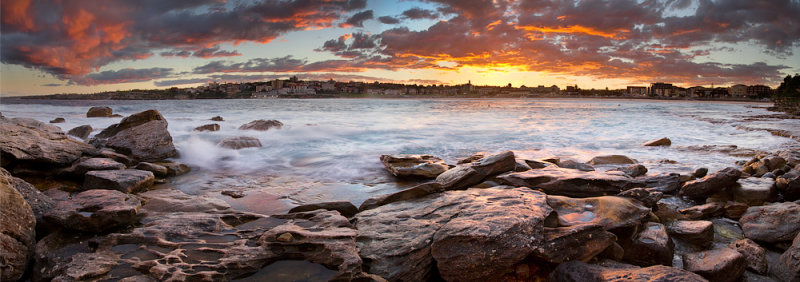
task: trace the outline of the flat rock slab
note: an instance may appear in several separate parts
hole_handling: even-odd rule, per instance
[[[591,165],[595,165],[616,164],[635,164],[636,162],[628,157],[623,155],[605,155],[603,156],[597,156],[591,159],[588,163]]]
[[[28,162],[66,167],[83,155],[95,151],[94,146],[70,138],[57,127],[31,119],[21,118],[9,118],[0,117],[0,151],[3,165],[13,161]]]
[[[134,168],[136,169],[148,171],[152,172],[156,177],[166,177],[168,174],[168,169],[164,166],[146,162],[139,162]]]
[[[775,180],[768,178],[759,178],[752,177],[738,180],[738,185],[733,186],[733,192],[734,200],[752,206],[761,205],[767,202],[775,201],[777,195],[777,191],[775,188]]]
[[[62,201],[58,201],[54,207],[45,216],[45,220],[67,229],[86,232],[107,232],[117,228],[124,227],[136,222],[141,202],[137,197],[114,190],[96,189],[82,192],[77,194],[68,200]]]
[[[742,230],[747,238],[757,241],[772,243],[792,240],[800,231],[800,204],[792,202],[786,202],[782,203],[776,203],[765,206],[757,206],[748,208],[746,213],[739,220],[742,226]]]
[[[213,214],[229,213],[233,211],[228,203],[223,200],[205,195],[190,195],[175,189],[155,189],[137,195],[146,201],[142,209],[151,212],[162,212],[166,213],[173,212],[199,212]]]
[[[643,268],[632,266],[615,266],[607,267],[599,265],[588,264],[578,261],[573,261],[561,264],[549,275],[550,281],[578,282],[591,281],[613,281],[617,282],[628,281],[670,281],[701,282],[708,281],[701,276],[691,272],[682,269],[660,265]]]
[[[302,212],[311,211],[320,209],[325,210],[337,211],[343,216],[347,217],[351,217],[358,212],[358,208],[351,203],[347,201],[339,201],[335,202],[327,202],[317,203],[302,205],[292,208],[288,213]]]
[[[458,191],[448,191],[412,200],[391,203],[358,213],[354,218],[358,232],[357,244],[361,257],[365,259],[365,270],[389,280],[423,281],[429,279],[435,262],[444,280],[484,280],[499,277],[529,255],[543,239],[542,226],[544,219],[552,211],[546,202],[545,194],[525,188],[489,188]]]
[[[588,261],[605,250],[615,242],[617,238],[614,234],[604,230],[603,226],[599,225],[576,225],[578,226],[551,228],[544,227],[544,242],[535,249],[534,255],[551,263],[561,263],[574,260],[584,261]]]
[[[708,246],[713,242],[714,236],[714,230],[712,221],[700,220],[695,221],[687,220],[677,220],[667,224],[667,230],[669,234],[675,238],[680,239],[697,246]]]
[[[622,227],[627,227],[639,225],[643,219],[649,215],[650,209],[644,206],[639,202],[633,199],[613,196],[608,196],[585,198],[572,198],[561,196],[557,196],[547,195],[547,202],[553,209],[557,216],[559,226],[571,226],[587,224],[597,224],[603,226],[605,230],[609,230]]]
[[[452,190],[465,189],[482,182],[486,177],[514,170],[516,167],[516,160],[512,151],[507,151],[498,154],[486,156],[468,163],[464,163],[442,173],[436,177],[436,182],[440,184],[446,190]]]
[[[86,173],[84,179],[83,189],[89,190],[94,189],[103,189],[116,190],[125,193],[136,193],[152,186],[155,178],[152,172],[148,171],[133,169],[127,169],[123,170],[90,171]]]
[[[747,263],[744,257],[740,253],[729,248],[722,248],[688,254],[684,255],[684,268],[689,271],[696,273],[704,277],[710,281],[737,281],[741,277],[745,270]]]
[[[368,199],[361,204],[358,211],[362,211],[374,208],[380,206],[396,202],[421,198],[431,194],[442,192],[444,191],[443,187],[439,184],[435,182],[425,183],[391,194],[378,196]]]
[[[541,189],[549,195],[560,195],[574,197],[586,197],[610,195],[615,195],[622,191],[635,187],[644,186],[643,183],[635,181],[631,178],[620,173],[592,172],[584,172],[571,169],[567,169],[549,166],[544,168],[520,172],[507,173],[497,177],[506,184],[516,186],[522,186],[537,189]]]
[[[671,145],[671,141],[669,138],[665,137],[662,138],[648,141],[643,143],[642,146],[669,146]]]
[[[125,165],[110,158],[89,158],[80,161],[73,165],[68,171],[70,173],[76,176],[82,176],[86,173],[90,171],[109,170],[119,170],[127,168]]]
[[[399,177],[410,177],[435,178],[440,174],[449,169],[446,163],[440,158],[429,155],[422,155],[400,154],[398,155],[381,155],[380,159],[387,171],[388,171],[393,175]]]

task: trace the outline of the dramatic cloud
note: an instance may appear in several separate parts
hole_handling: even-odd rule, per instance
[[[323,81],[332,79],[341,82],[350,82],[348,81],[363,82],[399,83],[410,84],[443,84],[443,82],[438,80],[417,79],[399,80],[388,79],[379,77],[350,74],[324,73],[293,73],[291,74],[267,74],[245,75],[226,74],[218,75],[211,75],[206,78],[166,80],[158,81],[154,82],[155,86],[164,87],[213,82],[243,82],[264,81],[278,79],[287,79],[293,75],[303,80]]]
[[[69,81],[71,84],[86,85],[111,84],[137,82],[150,81],[154,79],[164,78],[172,75],[173,68],[150,68],[148,69],[123,69],[115,71],[105,71],[89,74],[77,79]]]
[[[213,50],[219,43],[236,43],[248,41],[266,43],[289,31],[330,27],[345,14],[365,7],[366,0],[253,1],[249,2],[226,3],[222,0],[172,0],[168,1],[154,0],[133,1],[121,0],[98,1],[94,2],[47,0],[6,0],[0,8],[3,17],[0,27],[2,33],[0,59],[3,63],[16,64],[39,69],[63,79],[77,79],[112,62],[147,58],[152,55],[154,50],[173,49],[178,51],[167,51],[161,54],[179,56],[189,56],[185,51],[191,51],[193,56],[209,58],[240,55],[235,51]],[[360,24],[370,15],[359,13],[352,19],[354,24]],[[196,50],[185,50],[187,46],[196,46]]]
[[[339,27],[345,28],[348,27],[363,27],[363,22],[370,19],[373,19],[373,12],[372,10],[368,10],[366,11],[360,12],[355,14],[349,18],[343,23],[339,24]]]
[[[394,17],[388,16],[382,16],[378,18],[378,22],[379,21],[384,24],[396,24],[400,23],[400,20]]]
[[[439,15],[434,11],[422,9],[420,8],[413,8],[402,12],[402,16],[405,18],[410,19],[437,19]]]

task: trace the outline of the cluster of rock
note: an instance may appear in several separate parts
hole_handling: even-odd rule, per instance
[[[27,263],[38,247],[35,238],[43,238],[67,230],[80,233],[105,233],[130,226],[138,221],[141,199],[133,194],[145,191],[157,181],[163,181],[164,177],[186,173],[190,169],[185,165],[165,159],[178,156],[164,118],[154,109],[123,118],[120,122],[105,129],[86,143],[69,137],[60,128],[31,119],[0,117],[0,152],[2,160],[0,171],[0,182],[2,189],[0,208],[4,215],[0,229],[6,238],[2,238],[2,281],[15,281],[21,278],[29,266]],[[40,183],[56,183],[51,185],[56,187],[42,192],[19,176]],[[97,116],[109,116],[111,110],[98,112]],[[90,109],[88,116],[94,115]]]
[[[245,148],[262,147],[262,144],[258,138],[250,136],[235,136],[229,137],[223,139],[217,143],[220,147],[232,149],[236,150]],[[239,127],[239,130],[246,130],[267,131],[271,129],[280,129],[284,126],[280,121],[274,120],[255,120]],[[205,131],[219,131],[220,125],[216,123],[211,124],[207,124],[194,128],[194,131],[204,132]],[[212,121],[225,121],[221,116],[216,116],[211,118]]]

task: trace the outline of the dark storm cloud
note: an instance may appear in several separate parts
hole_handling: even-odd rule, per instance
[[[373,12],[372,10],[369,10],[361,12],[355,14],[349,18],[343,23],[339,24],[339,27],[363,27],[363,22],[374,18]]]

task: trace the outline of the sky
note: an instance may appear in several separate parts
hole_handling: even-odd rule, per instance
[[[800,72],[800,0],[608,0],[604,1],[554,0],[428,0],[422,1],[352,0],[243,1],[229,0],[3,0],[0,4],[0,96],[11,96],[199,86],[212,82],[261,81],[297,75],[301,79],[425,84],[455,84],[532,86],[575,85],[585,89],[622,88],[629,85],[644,86],[654,82],[668,82],[682,87],[766,84],[776,88],[786,75]]]

